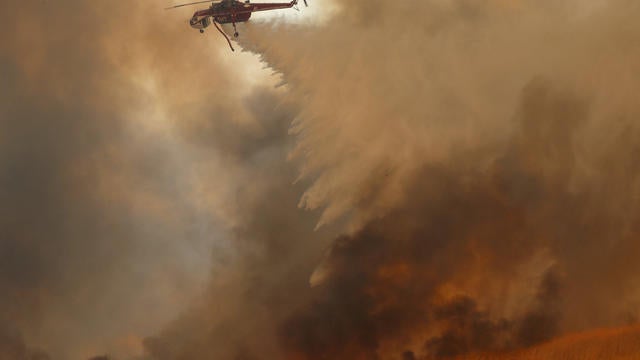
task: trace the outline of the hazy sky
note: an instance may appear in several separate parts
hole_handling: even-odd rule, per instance
[[[170,1],[7,1],[0,15],[0,322],[0,358],[83,359],[106,352],[120,359],[220,358],[225,359],[405,359],[528,346],[563,333],[636,321],[640,302],[638,252],[638,140],[640,45],[639,6],[635,1],[427,0],[310,0],[310,7],[258,16],[240,27],[239,47],[253,52],[231,51],[213,28],[201,35],[186,22],[196,7],[164,11]]]
[[[0,215],[0,281],[1,331],[0,342],[17,343],[20,336],[28,346],[46,349],[54,359],[74,359],[107,352],[122,356],[142,353],[141,338],[155,333],[201,293],[211,272],[211,252],[214,247],[228,248],[226,231],[239,223],[237,191],[259,165],[245,164],[236,158],[252,155],[253,138],[260,138],[266,130],[259,119],[277,111],[281,98],[272,87],[276,80],[249,54],[230,54],[217,36],[202,36],[186,25],[186,11],[165,12],[161,2],[94,1],[38,2],[9,1],[3,5],[0,56],[1,97],[0,102]],[[274,102],[265,108],[255,104],[266,98]],[[248,184],[258,193],[261,186]]]

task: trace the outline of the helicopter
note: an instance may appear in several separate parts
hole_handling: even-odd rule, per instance
[[[177,5],[165,8],[165,10],[205,3],[212,3],[208,9],[200,10],[195,12],[189,21],[191,27],[199,30],[202,34],[206,28],[212,24],[216,27],[219,32],[225,37],[232,51],[235,51],[229,38],[225,32],[220,28],[219,24],[223,24],[232,23],[234,30],[234,37],[238,38],[239,34],[236,27],[236,23],[245,22],[249,20],[253,12],[265,11],[290,8],[294,7],[297,9],[298,0],[282,3],[252,3],[248,0],[242,2],[238,0],[205,0]],[[307,0],[303,0],[305,5],[308,6]]]

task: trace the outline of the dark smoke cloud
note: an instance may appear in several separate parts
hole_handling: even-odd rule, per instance
[[[524,316],[522,322],[517,330],[517,342],[520,346],[527,347],[550,339],[559,332],[559,328],[562,314],[560,311],[562,298],[561,297],[561,285],[559,276],[555,271],[550,271],[545,274],[539,287],[537,295],[535,299],[536,303]]]
[[[0,357],[4,359],[27,360],[50,360],[50,357],[44,352],[40,350],[28,348],[23,339],[20,333],[17,329],[11,329],[3,321],[3,325],[0,329]]]
[[[538,344],[570,329],[573,317],[609,314],[610,324],[594,319],[589,327],[621,323],[608,307],[615,301],[575,294],[588,289],[603,294],[633,295],[639,269],[624,260],[626,251],[638,252],[637,232],[626,233],[637,220],[623,219],[599,204],[611,198],[610,192],[594,192],[589,188],[573,188],[570,175],[576,163],[575,146],[576,133],[590,118],[589,106],[578,97],[554,88],[544,81],[535,80],[525,88],[519,108],[514,117],[517,127],[511,142],[488,168],[476,167],[485,154],[468,154],[454,162],[426,167],[406,186],[405,202],[381,218],[372,220],[356,233],[337,240],[324,264],[325,278],[313,291],[311,303],[284,322],[280,335],[292,359],[344,359],[441,358],[479,351],[502,351]],[[486,301],[491,298],[490,292],[476,286],[490,286],[493,292],[509,297],[508,289],[521,281],[516,275],[541,251],[548,251],[549,265],[537,265],[538,280],[528,286],[537,290],[518,311],[508,315],[500,314],[500,304]],[[603,248],[604,235],[617,239],[616,244],[608,244],[606,256],[585,249]],[[610,183],[615,176],[607,172],[596,175],[602,185]],[[611,157],[628,150],[621,145],[608,150]],[[627,167],[627,181],[634,182],[638,171]],[[634,199],[620,198],[618,206],[630,206]],[[575,267],[577,263],[586,264],[599,263],[598,267],[585,266]],[[582,281],[595,281],[597,290]],[[625,276],[609,278],[611,272]]]

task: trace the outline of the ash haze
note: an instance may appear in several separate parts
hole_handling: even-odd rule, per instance
[[[640,5],[637,1],[465,0],[310,0],[310,9],[262,14],[239,26],[241,53],[230,53],[224,40],[212,30],[200,35],[186,24],[193,8],[165,12],[157,1],[7,1],[0,18],[0,359],[86,359],[106,355],[123,360],[232,359],[435,359],[486,356],[528,359],[545,353],[563,357],[639,358],[637,321],[640,311],[639,175],[640,123]]]

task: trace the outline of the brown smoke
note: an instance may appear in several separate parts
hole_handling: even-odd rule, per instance
[[[299,23],[257,21],[240,27],[242,46],[255,52],[288,82],[283,89],[256,87],[254,58],[247,54],[229,58],[223,40],[194,33],[184,22],[191,10],[163,13],[155,1],[7,2],[0,17],[0,198],[0,355],[11,358],[75,358],[110,353],[133,359],[144,349],[150,359],[425,359],[484,352],[509,352],[543,342],[564,333],[636,320],[640,293],[638,285],[638,130],[639,4],[630,0],[560,2],[547,0],[311,1],[311,6],[336,9],[311,24]],[[198,291],[203,268],[212,264],[207,290]],[[321,213],[300,211],[298,205]]]
[[[601,227],[595,221],[615,221],[598,209],[591,209],[583,203],[590,194],[570,192],[564,169],[573,161],[563,148],[572,146],[572,131],[587,119],[583,103],[536,82],[524,91],[520,113],[516,117],[518,136],[488,168],[476,168],[484,153],[468,154],[456,162],[424,167],[406,187],[405,202],[382,217],[368,222],[361,230],[336,242],[324,265],[329,270],[317,288],[313,303],[293,316],[284,326],[282,336],[286,347],[299,357],[313,359],[394,358],[405,352],[420,358],[438,358],[458,355],[473,351],[498,351],[527,346],[547,340],[561,331],[563,318],[571,310],[562,306],[570,300],[565,293],[565,282],[574,282],[574,277],[587,275],[584,268],[578,275],[563,267],[567,260],[556,249],[566,236],[580,229],[579,223],[592,216],[594,228]],[[509,313],[504,312],[510,297],[523,295],[509,292],[521,279],[517,275],[543,251],[556,265],[529,269],[540,277],[529,280],[529,287],[537,290],[524,298],[525,302]],[[542,148],[558,150],[562,156],[548,159],[544,164],[558,171],[542,177],[535,163],[526,163],[529,156]],[[585,236],[580,239],[585,243],[600,241],[597,236]],[[604,266],[611,270],[617,266],[613,260]]]
[[[300,203],[306,208],[323,208],[322,226],[347,213],[352,219],[353,233],[338,239],[314,277],[318,286],[310,290],[310,302],[284,322],[280,335],[290,358],[361,358],[440,357],[475,351],[502,350],[533,345],[565,331],[622,323],[637,311],[639,270],[631,254],[637,254],[637,165],[633,159],[638,140],[636,95],[640,85],[630,74],[637,73],[640,53],[634,43],[640,31],[636,21],[639,5],[630,2],[464,1],[389,2],[353,1],[341,3],[342,12],[325,25],[274,25],[279,36],[271,36],[272,24],[247,24],[243,44],[284,75],[303,109],[292,131],[298,135],[298,149],[292,155],[306,160],[300,177],[314,180]]]
[[[369,202],[374,213],[393,206],[398,191],[396,181],[380,188],[362,188],[368,178],[391,171],[393,180],[403,181],[424,164],[447,161],[458,153],[508,142],[514,130],[510,119],[514,114],[520,92],[532,79],[540,77],[567,91],[574,92],[597,104],[595,126],[607,126],[606,118],[616,116],[617,111],[630,112],[633,101],[627,94],[638,87],[627,75],[634,72],[638,51],[629,43],[637,30],[632,14],[639,9],[629,1],[597,2],[510,1],[355,1],[337,2],[343,10],[321,26],[250,23],[243,27],[245,47],[258,52],[266,62],[284,75],[294,94],[303,105],[301,114],[291,130],[298,134],[298,150],[291,155],[306,159],[301,175],[316,180],[303,197],[302,206],[325,209],[320,225],[329,222],[362,202]],[[604,140],[591,138],[592,131],[586,131],[581,140],[588,147]],[[323,1],[314,6],[326,6]]]
[[[271,137],[258,121],[264,118],[283,118],[278,91],[254,87],[260,80],[247,81],[244,72],[228,65],[219,56],[225,48],[193,33],[186,23],[184,12],[164,12],[157,1],[36,1],[11,1],[3,2],[0,27],[0,358],[8,360],[34,358],[42,348],[54,359],[86,359],[97,354],[109,354],[120,360],[143,354],[142,338],[154,333],[179,314],[202,290],[210,268],[212,247],[228,247],[227,225],[236,223],[235,187],[253,178],[253,169],[237,159],[248,153],[253,156],[254,139]],[[251,64],[251,56],[241,56],[236,64]],[[247,192],[242,201],[251,202],[256,195]],[[257,183],[251,190],[263,193]]]

